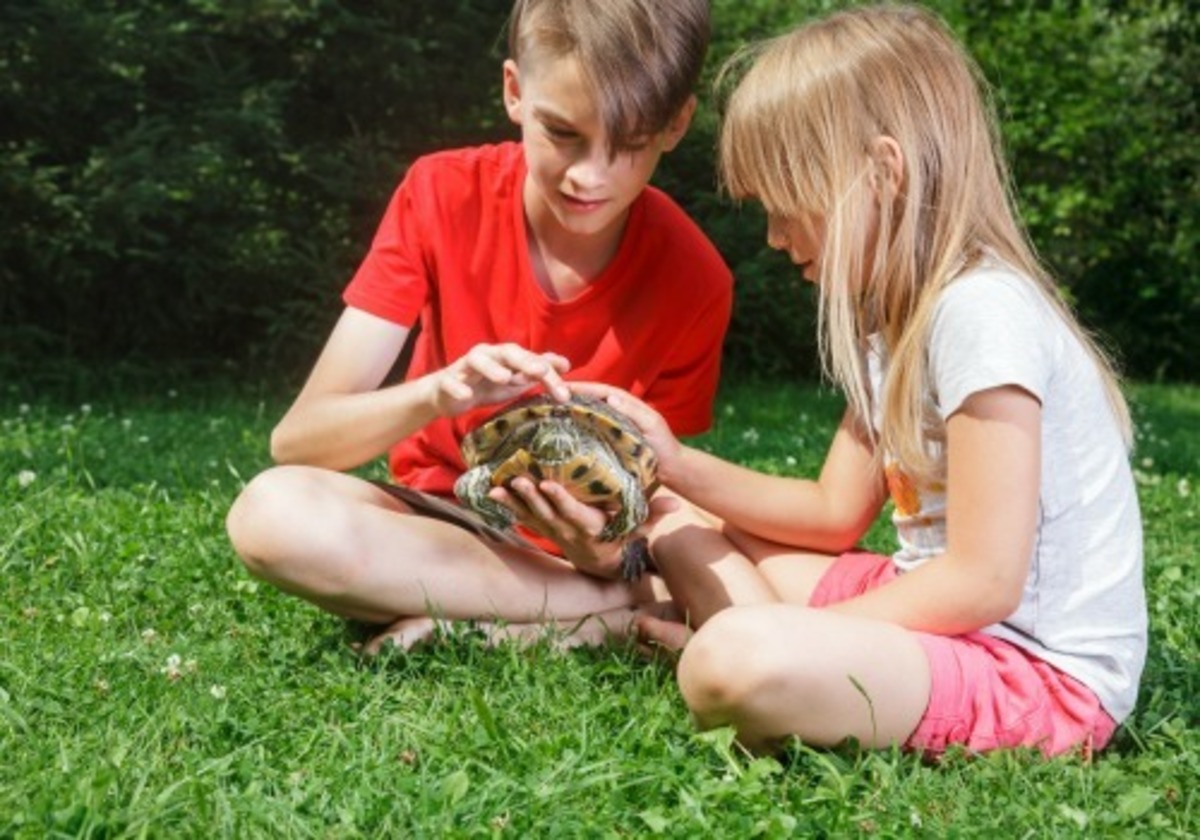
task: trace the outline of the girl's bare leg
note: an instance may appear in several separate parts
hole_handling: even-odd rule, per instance
[[[680,689],[700,728],[734,725],[741,743],[753,750],[770,750],[788,735],[797,735],[807,744],[830,747],[852,736],[865,746],[880,747],[905,741],[919,723],[930,697],[929,665],[916,636],[894,625],[784,603],[730,608],[713,617],[698,630],[685,647],[679,665]]]
[[[447,619],[492,618],[519,623],[579,618],[592,613],[632,606],[635,590],[623,581],[608,581],[582,574],[567,563],[544,553],[485,541],[455,525],[414,514],[382,489],[352,476],[312,467],[285,466],[272,468],[251,481],[232,507],[226,525],[235,548],[253,574],[339,615],[371,623],[390,624],[403,617],[430,616]]]
[[[690,626],[699,627],[712,616],[730,606],[780,602],[806,605],[817,584],[835,560],[832,556],[802,551],[748,534],[718,520],[681,500],[679,508],[659,521],[651,532],[651,551],[671,594]],[[666,622],[649,620],[638,624],[638,633],[647,640],[669,647],[680,646],[687,635],[687,627],[672,627]]]
[[[836,558],[831,555],[805,551],[760,538],[725,524],[723,532],[730,542],[752,562],[760,575],[765,578],[780,601],[803,606],[807,605],[820,580],[832,565]]]
[[[722,530],[720,524],[684,501],[655,524],[650,533],[650,548],[655,564],[677,605],[693,626],[700,626],[712,616],[733,605],[767,603],[778,601],[774,591],[754,564]]]

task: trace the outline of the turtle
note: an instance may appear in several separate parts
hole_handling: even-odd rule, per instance
[[[607,510],[611,516],[598,537],[605,542],[623,539],[648,518],[648,498],[658,486],[656,454],[632,421],[601,400],[574,393],[565,403],[543,394],[519,400],[493,414],[463,438],[461,450],[467,469],[457,480],[453,490],[460,501],[496,528],[510,528],[515,520],[512,511],[487,496],[492,487],[509,486],[512,480],[523,475],[536,481],[549,480],[559,483],[578,500]],[[645,538],[627,540],[622,550],[622,577],[635,581],[645,570],[649,557]]]

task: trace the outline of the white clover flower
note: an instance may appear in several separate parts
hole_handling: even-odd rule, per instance
[[[742,439],[747,442],[753,444],[759,442],[760,434],[756,428],[749,428],[742,432]]]
[[[1147,486],[1156,486],[1160,484],[1162,480],[1162,476],[1157,474],[1147,474],[1136,468],[1133,472],[1134,478],[1136,483]]]
[[[26,403],[21,403],[18,410],[21,415],[27,415],[30,411],[30,405]]]
[[[214,684],[210,686],[209,693],[214,699],[221,700],[225,699],[227,693],[225,686],[218,684]]]
[[[1153,467],[1154,463],[1154,459],[1148,456],[1141,459],[1141,466],[1148,469]]]
[[[785,459],[785,464],[790,467],[795,467],[797,464],[797,459],[793,456],[788,455]]]
[[[80,410],[81,414],[86,415],[90,414],[92,410],[92,405],[85,403],[80,406]]]
[[[149,443],[149,437],[145,435],[137,437],[137,442],[141,444],[145,444]]]
[[[157,640],[158,636],[157,631],[152,628],[146,628],[141,633],[142,640],[146,643],[152,643]]]
[[[26,469],[19,472],[17,476],[18,486],[23,489],[28,487],[37,480],[37,475],[34,471]]]
[[[1185,498],[1189,496],[1191,491],[1190,484],[1187,478],[1181,478],[1177,483],[1176,488],[1178,495]]]
[[[181,665],[181,657],[176,654],[172,654],[167,657],[165,665],[160,669],[160,673],[164,674],[169,680],[173,681],[177,680],[182,676]]]
[[[128,430],[132,427],[133,421],[129,418],[124,418],[121,422],[123,429]]]

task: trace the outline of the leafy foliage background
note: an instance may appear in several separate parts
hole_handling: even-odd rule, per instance
[[[128,356],[146,362],[236,366],[250,376],[296,379],[303,375],[340,307],[338,294],[364,253],[389,194],[414,156],[436,148],[513,137],[498,101],[503,31],[510,0],[407,0],[403,3],[261,0],[124,0],[16,0],[0,7],[0,366],[10,371],[55,360],[103,365]],[[1200,253],[1199,118],[1193,80],[1200,78],[1200,23],[1185,0],[1026,3],[1007,0],[930,2],[958,29],[994,84],[1024,210],[1039,246],[1087,323],[1110,339],[1129,373],[1139,377],[1200,381]],[[657,180],[694,214],[720,247],[738,277],[737,310],[726,353],[730,371],[810,377],[816,373],[811,295],[784,260],[765,249],[762,219],[753,207],[733,208],[716,193],[712,170],[716,116],[705,90],[702,109],[686,141],[661,167]],[[716,0],[710,72],[737,47],[838,3],[779,0]]]

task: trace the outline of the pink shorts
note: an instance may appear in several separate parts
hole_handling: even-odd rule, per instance
[[[938,756],[954,743],[975,751],[1012,747],[1036,747],[1049,756],[1079,749],[1086,755],[1107,745],[1117,725],[1102,708],[1096,695],[1081,683],[1009,642],[979,632],[950,636],[916,632],[931,667],[931,692],[927,710],[904,746],[908,749]],[[810,606],[818,607],[845,600],[892,581],[898,573],[890,558],[863,552],[850,552],[838,558],[819,582],[810,599]]]

